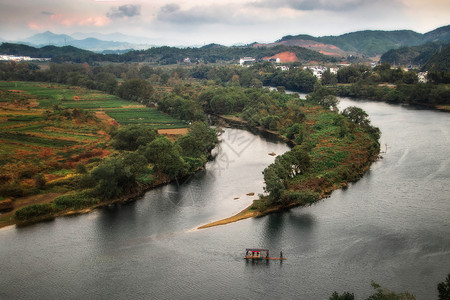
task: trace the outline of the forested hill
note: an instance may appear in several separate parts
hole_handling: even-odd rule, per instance
[[[315,37],[307,35],[285,36],[276,43],[281,43],[289,41],[291,45],[296,40],[309,40],[325,44],[331,44],[345,51],[354,52],[368,56],[381,55],[389,50],[398,48],[404,46],[414,46],[421,45],[428,42],[435,42],[450,41],[450,26],[444,26],[424,34],[419,33],[409,30],[388,31],[370,30],[354,32],[345,34],[338,36],[331,36]]]
[[[191,62],[209,62],[213,63],[223,61],[237,61],[243,57],[252,57],[256,59],[261,59],[272,56],[282,52],[293,52],[301,62],[317,61],[322,62],[336,61],[336,59],[322,54],[318,52],[301,47],[295,46],[287,46],[281,45],[273,47],[228,47],[216,44],[212,44],[197,48],[157,47],[139,51],[132,51],[123,55],[127,61],[154,61],[163,64],[172,64],[181,61],[185,58],[189,58]]]
[[[381,57],[381,63],[389,63],[393,65],[400,65],[407,66],[405,65],[423,66],[436,54],[448,45],[444,43],[431,42],[423,45],[406,47],[402,47],[398,49],[392,49],[385,53]]]
[[[447,47],[443,47],[438,50],[427,62],[423,67],[424,70],[431,71],[449,71],[450,69],[450,45],[445,46]]]
[[[48,46],[37,48],[21,44],[7,43],[2,43],[0,46],[0,54],[8,55],[23,56],[29,56],[35,58],[51,58],[55,62],[71,61],[72,62],[89,62],[110,60],[117,61],[116,55],[105,55],[99,54],[86,50],[81,49],[71,46],[65,46],[61,47],[53,46]]]
[[[36,48],[20,44],[4,43],[0,47],[0,54],[23,56],[28,56],[38,58],[51,58],[55,62],[99,62],[103,61],[120,62],[139,62],[148,61],[163,65],[168,64],[174,64],[182,62],[188,57],[191,63],[200,62],[210,63],[221,62],[236,62],[243,57],[248,56],[258,59],[275,55],[282,52],[291,52],[295,54],[299,61],[304,63],[312,61],[325,62],[336,61],[336,58],[326,56],[318,52],[301,47],[295,46],[286,46],[282,45],[274,47],[229,47],[213,44],[198,48],[180,48],[163,46],[137,51],[131,51],[121,55],[111,54],[99,54],[89,51],[80,49],[70,46],[59,47],[53,46],[47,46],[40,48]]]

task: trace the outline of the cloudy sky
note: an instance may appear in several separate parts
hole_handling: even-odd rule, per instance
[[[314,36],[335,35],[366,29],[383,30],[409,29],[422,33],[450,24],[450,0],[223,0],[219,1],[181,0],[138,0],[134,1],[122,0],[41,0],[37,1],[23,0],[0,0],[0,38],[11,40],[22,39],[48,30],[59,34],[88,33],[95,32],[107,34],[116,32],[145,38],[152,42],[162,45],[202,45],[214,42],[226,45],[255,42],[272,42],[286,35],[309,34]]]

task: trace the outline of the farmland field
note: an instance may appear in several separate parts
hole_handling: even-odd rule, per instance
[[[143,107],[128,108],[105,110],[108,115],[113,118],[120,124],[144,124],[150,127],[158,129],[182,128],[186,127],[186,123],[167,115],[161,113],[154,108]]]
[[[0,82],[0,173],[6,181],[23,183],[30,179],[34,174],[42,173],[49,179],[55,179],[54,173],[62,173],[61,177],[66,176],[60,170],[73,170],[77,163],[89,163],[93,158],[107,156],[111,151],[107,145],[110,138],[108,130],[114,123],[110,118],[114,119],[119,125],[138,124],[144,125],[157,129],[183,128],[187,125],[182,121],[164,114],[153,108],[146,107],[99,91],[90,90],[83,88],[57,84],[29,82]],[[108,114],[109,119],[96,117],[102,115]]]

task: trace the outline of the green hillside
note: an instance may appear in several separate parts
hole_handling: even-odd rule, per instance
[[[447,47],[441,47],[430,59],[423,67],[423,70],[432,71],[447,71],[447,73],[450,69],[450,45],[445,46]]]
[[[392,49],[397,49],[406,46],[416,46],[431,42],[441,42],[450,41],[450,25],[448,26],[441,27],[427,33],[423,34],[408,30],[389,31],[373,30],[360,31],[345,34],[338,36],[331,36],[315,37],[303,34],[293,36],[291,35],[283,37],[279,42],[296,40],[309,40],[327,44],[331,44],[336,46],[345,51],[354,52],[368,56],[380,55]]]
[[[406,47],[402,47],[398,49],[393,49],[388,51],[381,56],[381,63],[389,63],[393,65],[409,65],[422,66],[426,64],[430,60],[432,56],[438,52],[444,45],[440,43],[428,43],[423,45],[417,46]]]
[[[121,55],[113,54],[100,54],[70,46],[59,47],[55,46],[47,46],[40,48],[36,48],[21,44],[3,43],[0,47],[0,54],[28,56],[39,58],[45,57],[50,58],[55,62],[71,61],[74,62],[100,62],[104,61],[117,62],[140,62],[144,61],[151,62],[162,65],[181,63],[185,58],[189,57],[192,62],[200,61],[213,63],[218,62],[237,62],[241,57],[249,56],[259,59],[282,52],[287,51],[295,53],[301,62],[318,61],[326,62],[335,60],[335,59],[312,50],[296,46],[287,46],[281,45],[269,48],[263,47],[228,47],[214,44],[205,46],[200,48],[180,48],[167,46],[150,48],[146,50],[132,51]]]

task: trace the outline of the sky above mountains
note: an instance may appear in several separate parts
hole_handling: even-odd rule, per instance
[[[450,1],[446,0],[279,0],[231,0],[211,1],[189,0],[138,0],[134,1],[122,0],[42,0],[38,1],[20,0],[0,0],[0,37],[7,40],[19,40],[48,30],[60,34],[71,34],[79,32],[95,32],[107,34],[117,32],[133,36],[143,37],[142,43],[151,43],[161,45],[202,45],[212,43],[230,45],[238,43],[271,42],[285,35],[308,34],[315,36],[338,35],[349,32],[369,29],[374,30],[393,30],[408,29],[423,33],[450,24]]]

